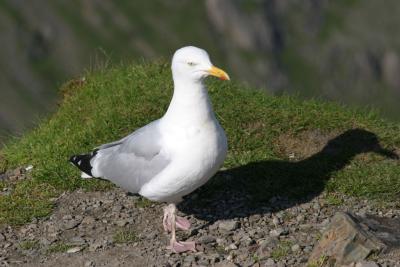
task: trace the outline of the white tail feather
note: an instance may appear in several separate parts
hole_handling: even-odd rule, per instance
[[[88,179],[93,178],[93,177],[83,172],[81,172],[81,178],[86,179]]]

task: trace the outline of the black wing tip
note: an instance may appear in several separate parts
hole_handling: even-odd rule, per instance
[[[77,159],[79,155],[74,155],[70,157],[68,161],[71,163],[73,163],[75,165],[76,164],[78,160]]]
[[[92,167],[90,163],[91,159],[96,155],[98,150],[97,149],[91,152],[91,153],[79,155],[74,155],[69,158],[69,162],[71,163],[83,172],[87,174],[88,175],[93,176],[91,170],[92,172]]]

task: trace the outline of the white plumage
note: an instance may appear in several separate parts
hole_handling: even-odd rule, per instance
[[[203,81],[206,76],[211,75],[227,80],[229,76],[223,71],[213,66],[206,51],[190,46],[179,49],[175,52],[172,62],[172,69],[174,85],[173,97],[167,111],[163,117],[137,130],[128,136],[118,141],[100,146],[91,154],[72,157],[71,161],[87,175],[104,178],[130,192],[139,194],[151,200],[163,202],[174,203],[181,201],[183,196],[188,194],[205,183],[215,174],[222,164],[226,156],[227,150],[227,141],[224,131],[218,122],[216,118]],[[164,229],[173,231],[173,237],[171,241],[171,248],[177,252],[194,249],[194,244],[175,241],[175,218],[177,227],[186,229],[188,222],[181,218],[175,217],[175,206],[171,206],[164,214]],[[178,220],[182,219],[180,226]]]

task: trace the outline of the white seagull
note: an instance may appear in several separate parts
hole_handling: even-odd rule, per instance
[[[158,119],[135,131],[121,140],[102,145],[88,154],[71,156],[70,161],[82,171],[82,178],[102,178],[110,181],[131,193],[137,193],[153,201],[169,203],[164,209],[163,225],[166,232],[171,232],[171,239],[168,248],[177,253],[190,250],[195,251],[195,242],[177,242],[175,232],[176,227],[185,230],[190,229],[190,222],[186,219],[176,215],[176,204],[182,201],[182,197],[190,193],[207,182],[218,170],[223,163],[227,153],[227,140],[223,129],[220,125],[215,116],[204,82],[205,77],[212,75],[224,80],[229,80],[228,73],[212,65],[208,54],[205,50],[191,46],[187,46],[176,51],[172,60],[172,71],[174,86],[174,93],[167,111],[162,118]]]

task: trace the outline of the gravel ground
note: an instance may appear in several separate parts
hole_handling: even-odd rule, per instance
[[[333,215],[338,211],[349,211],[359,215],[370,214],[393,218],[400,217],[400,210],[393,207],[381,207],[376,203],[340,195],[322,194],[300,204],[292,203],[283,197],[274,197],[266,204],[250,211],[248,206],[241,206],[238,197],[225,198],[230,192],[222,193],[220,201],[214,201],[203,207],[190,208],[199,197],[197,193],[192,194],[179,208],[186,212],[179,215],[188,217],[192,224],[192,230],[187,232],[179,232],[178,237],[182,240],[197,240],[197,253],[172,254],[165,248],[170,237],[163,232],[161,221],[163,204],[150,203],[137,196],[132,196],[117,188],[107,192],[88,192],[78,191],[65,193],[55,201],[56,207],[51,216],[34,221],[21,227],[3,226],[0,230],[0,266],[217,266],[221,267],[246,266],[307,266],[307,259]],[[391,259],[375,256],[368,261],[377,263],[381,266],[400,266],[400,257],[391,256]]]

